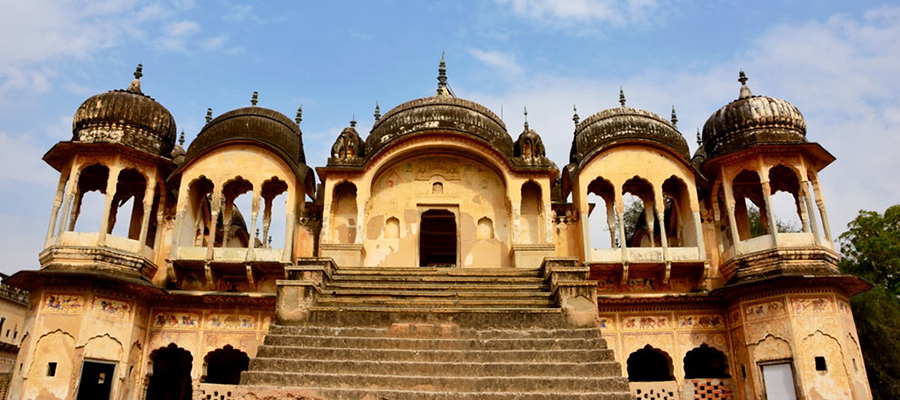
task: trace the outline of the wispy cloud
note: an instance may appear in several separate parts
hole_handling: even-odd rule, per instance
[[[601,24],[614,27],[620,27],[637,23],[645,23],[655,14],[659,6],[658,0],[569,0],[565,1],[551,0],[496,0],[499,4],[507,5],[519,17],[530,19],[538,23],[566,27],[589,24]]]
[[[481,62],[496,70],[497,73],[507,78],[515,78],[521,76],[524,72],[523,68],[516,60],[515,55],[498,51],[490,51],[472,48],[468,50],[472,56]]]

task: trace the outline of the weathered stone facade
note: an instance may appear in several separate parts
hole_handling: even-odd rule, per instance
[[[834,159],[816,143],[808,142],[801,113],[784,100],[751,95],[742,72],[739,98],[711,115],[693,159],[674,121],[624,104],[576,122],[569,163],[561,170],[547,158],[541,136],[527,125],[515,142],[501,119],[483,106],[451,95],[442,64],[437,95],[401,104],[377,119],[371,133],[363,139],[352,124],[335,139],[327,165],[316,168],[319,184],[305,161],[299,111],[296,120],[254,104],[211,118],[187,150],[175,142],[174,120],[165,108],[140,92],[140,70],[129,89],[92,96],[76,112],[72,140],[58,143],[44,159],[61,173],[39,270],[18,272],[8,282],[31,292],[9,398],[209,399],[524,398],[625,398],[624,376],[634,399],[871,399],[848,297],[868,287],[862,280],[840,274],[817,173]],[[595,367],[578,369],[566,360],[524,377],[496,377],[484,359],[475,368],[460,367],[468,345],[473,356],[490,358],[492,341],[524,353],[538,351],[524,341],[572,342],[600,352]],[[435,342],[397,339],[431,337],[461,356],[456,362],[435,353],[425,364],[409,364],[400,351],[345,349],[346,359],[305,361],[304,368],[340,368],[347,375],[290,376],[288,349],[297,340],[322,343],[317,351],[356,342],[428,350]],[[780,191],[795,199],[796,232],[778,231],[782,210],[773,209],[771,197]],[[537,355],[501,359],[505,364],[550,362]],[[576,392],[552,392],[552,381],[577,382]],[[464,385],[449,377],[440,373],[467,375]],[[489,394],[484,385],[511,387]],[[365,368],[350,357],[365,353]],[[586,378],[600,369],[610,376]],[[505,365],[510,374],[527,373]]]

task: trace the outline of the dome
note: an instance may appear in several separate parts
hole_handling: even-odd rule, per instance
[[[764,144],[793,144],[806,143],[806,126],[804,118],[797,108],[785,100],[763,96],[753,96],[746,84],[747,78],[741,71],[739,80],[742,84],[739,98],[723,107],[711,115],[704,125],[702,136],[703,146],[708,158],[713,158],[755,145]]]
[[[570,162],[578,164],[593,154],[604,149],[617,144],[635,142],[647,142],[664,146],[687,161],[690,157],[687,144],[683,136],[672,123],[651,112],[640,109],[624,106],[624,96],[621,100],[622,106],[602,111],[584,120],[576,126],[575,137],[570,155]]]
[[[128,89],[111,91],[93,96],[82,103],[75,113],[73,120],[73,141],[88,143],[119,143],[151,154],[170,158],[176,140],[176,125],[172,114],[163,106],[152,98],[143,94],[140,88],[141,67],[139,64],[134,80]]]
[[[252,106],[237,109],[227,112],[213,119],[204,126],[188,148],[186,155],[186,162],[188,162],[208,149],[229,141],[248,141],[255,142],[268,148],[278,154],[295,168],[300,164],[305,164],[305,160],[299,126],[282,113],[263,107]]]
[[[513,157],[513,142],[502,120],[492,112],[482,105],[446,94],[413,100],[395,107],[376,122],[366,140],[366,156],[371,157],[396,140],[418,134],[434,132],[453,132],[474,137],[485,142],[508,158]]]

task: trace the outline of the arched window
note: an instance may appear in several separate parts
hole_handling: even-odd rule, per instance
[[[624,212],[623,216],[626,245],[628,247],[656,247],[661,243],[656,228],[653,200],[654,198],[652,185],[647,181],[637,176],[625,182],[622,189],[623,196]]]
[[[618,221],[615,214],[615,200],[614,188],[610,182],[601,177],[598,177],[588,185],[587,194],[588,199],[589,215],[588,221],[589,225],[590,247],[597,249],[611,249],[619,246],[618,227]]]
[[[190,234],[182,236],[188,239],[183,245],[200,247],[206,246],[209,233],[209,229],[211,221],[211,198],[214,187],[213,183],[205,177],[202,176],[190,184],[188,193],[189,201],[189,206],[183,228]]]
[[[218,384],[227,384],[236,385],[240,383],[240,376],[242,371],[248,370],[249,364],[249,357],[245,352],[235,349],[230,345],[225,345],[223,348],[215,350],[207,354],[204,359],[206,366],[206,374],[204,382]]]
[[[109,215],[108,228],[107,233],[135,240],[139,239],[144,210],[143,204],[147,183],[147,179],[135,169],[123,169],[119,174],[115,191]],[[118,213],[119,209],[126,211],[122,218]]]
[[[768,219],[768,211],[765,204],[761,183],[759,176],[755,171],[744,170],[734,178],[732,183],[735,203],[735,209],[734,213],[739,237],[740,240],[747,240],[752,238],[770,234]]]
[[[108,167],[98,164],[94,164],[82,169],[80,173],[68,224],[68,231],[93,232],[99,232],[105,203],[105,195],[110,172]],[[85,218],[81,218],[83,213]]]
[[[253,239],[252,232],[249,232],[248,222],[245,216],[252,216],[253,185],[239,176],[234,179],[225,183],[223,187],[224,207],[222,214],[222,236],[221,243],[216,244],[225,247],[248,247],[251,239]]]
[[[284,248],[287,229],[285,225],[287,208],[286,200],[288,187],[287,183],[275,177],[262,183],[261,193],[264,209],[263,208],[262,235],[260,239],[265,243],[263,247]]]
[[[802,216],[806,216],[805,203],[801,201],[799,176],[789,168],[779,164],[769,170],[769,178],[771,189],[771,200],[773,211],[776,217],[776,223],[778,231],[783,233],[788,232],[792,232],[809,231],[808,223],[804,223]]]
[[[355,243],[357,230],[357,188],[351,183],[347,182],[343,182],[335,186],[332,201],[333,216],[332,225],[332,239],[333,243],[342,244],[350,244]]]
[[[535,244],[540,243],[541,231],[542,197],[541,187],[533,181],[529,181],[524,184],[521,189],[521,213],[520,228],[522,243],[531,244]]]
[[[654,348],[648,344],[643,348],[636,351],[630,354],[627,360],[627,366],[628,378],[630,382],[643,382],[666,381],[674,380],[672,373],[672,361],[667,353],[659,349]]]
[[[173,342],[166,347],[155,350],[150,355],[150,361],[152,365],[152,374],[149,379],[146,395],[146,400],[192,400],[192,384],[190,375],[193,358],[189,351],[178,347]]]
[[[684,358],[684,363],[685,379],[694,379],[709,378],[720,379],[731,378],[727,371],[727,362],[724,353],[703,343],[700,346],[688,351]]]

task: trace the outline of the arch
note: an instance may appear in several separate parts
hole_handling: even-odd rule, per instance
[[[590,244],[592,248],[609,248],[618,247],[620,242],[618,224],[618,220],[616,216],[615,201],[616,200],[614,187],[608,180],[598,176],[588,185],[587,189],[588,207],[588,217]]]
[[[476,238],[485,240],[494,239],[494,231],[493,222],[490,218],[486,217],[482,217],[477,221]]]
[[[385,239],[398,239],[400,236],[400,226],[399,219],[392,216],[387,219],[385,223],[384,235]]]
[[[525,244],[537,244],[541,242],[543,203],[542,191],[540,185],[530,179],[529,181],[523,184],[521,188],[520,226],[521,242]]]
[[[760,178],[756,171],[744,169],[733,178],[732,185],[733,195],[735,200],[734,213],[739,239],[743,241],[771,233],[767,216],[769,211],[766,206]]]
[[[646,382],[667,381],[674,380],[672,359],[665,351],[655,348],[648,344],[642,348],[630,354],[627,360],[628,381],[632,382]]]
[[[68,231],[95,232],[100,232],[100,225],[105,205],[105,196],[107,191],[110,169],[106,166],[100,163],[96,163],[81,169],[78,175],[78,181],[75,194],[73,198],[72,210],[69,218],[68,227]],[[86,223],[81,217],[81,214],[86,210],[86,219],[96,221],[87,228]]]
[[[674,175],[663,181],[662,189],[664,206],[664,229],[661,231],[665,232],[669,247],[695,247],[699,245],[700,241],[693,228],[696,224],[690,203],[690,195],[688,187],[683,180]]]
[[[143,202],[147,187],[147,179],[145,175],[139,171],[133,168],[125,168],[120,171],[117,179],[117,183],[107,222],[107,233],[135,240],[139,239],[142,221],[144,213]],[[127,209],[129,205],[131,208],[130,218],[121,224],[117,224],[118,214],[118,210],[121,208]]]
[[[206,373],[203,382],[208,383],[236,385],[240,383],[240,376],[242,371],[248,370],[249,366],[249,357],[245,352],[235,349],[230,345],[225,346],[210,352],[204,357],[204,361]]]
[[[217,243],[223,247],[248,247],[252,238],[251,233],[243,214],[242,209],[246,212],[252,210],[253,194],[253,184],[239,176],[224,183],[222,190],[224,205],[222,216],[222,236],[221,241]]]
[[[706,343],[702,343],[701,345],[687,352],[683,360],[685,376],[685,379],[700,379],[704,378],[721,379],[731,378],[728,372],[727,359],[723,352],[715,348],[709,347]]]
[[[282,248],[289,230],[286,224],[287,204],[286,199],[289,188],[288,183],[274,176],[262,183],[261,190],[261,197],[264,204],[263,214],[262,233],[261,240],[265,242],[264,247],[273,247],[272,243],[276,243],[275,248]]]
[[[357,234],[358,213],[357,196],[357,187],[352,183],[345,181],[335,186],[333,190],[332,203],[332,242],[338,244],[350,244],[355,243]]]
[[[809,227],[805,205],[802,199],[802,193],[799,175],[795,170],[782,164],[779,164],[769,169],[769,179],[771,190],[771,199],[773,210],[777,218],[776,223],[779,232],[790,232],[809,231]]]
[[[182,228],[189,231],[189,235],[183,235],[186,239],[184,244],[188,244],[192,246],[206,246],[208,238],[211,221],[211,206],[214,184],[204,176],[202,175],[189,184],[188,189],[188,204],[185,216],[186,220]]]
[[[655,247],[661,243],[656,233],[655,225],[656,223],[653,211],[654,207],[654,193],[653,186],[645,179],[638,176],[634,176],[622,185],[622,201],[624,208],[622,217],[626,247]]]
[[[193,357],[190,352],[171,343],[167,346],[157,349],[150,353],[149,359],[151,372],[145,398],[147,400],[190,400],[192,396],[192,389],[191,372]]]

